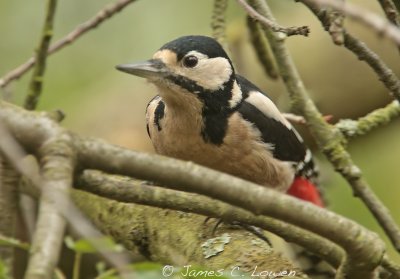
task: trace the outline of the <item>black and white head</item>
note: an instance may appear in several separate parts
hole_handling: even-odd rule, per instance
[[[138,63],[117,65],[117,69],[127,73],[146,78],[160,88],[168,89],[172,92],[177,92],[184,91],[189,94],[201,95],[214,93],[218,93],[222,94],[232,90],[235,77],[234,69],[228,56],[220,44],[215,40],[209,37],[203,36],[184,36],[170,42],[161,47],[154,55],[152,59]]]

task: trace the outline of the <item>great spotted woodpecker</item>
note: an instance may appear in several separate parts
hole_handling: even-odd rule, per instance
[[[147,121],[147,130],[157,153],[197,163],[281,191],[323,207],[323,202],[315,182],[317,175],[310,150],[306,146],[298,133],[283,116],[271,100],[247,79],[235,73],[233,65],[227,54],[216,40],[205,36],[184,36],[165,44],[155,53],[152,59],[140,63],[117,65],[118,70],[147,79],[157,87],[159,95],[153,98],[148,105],[146,113]]]

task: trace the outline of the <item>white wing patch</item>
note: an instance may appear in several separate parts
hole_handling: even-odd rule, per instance
[[[229,104],[230,108],[234,108],[242,99],[242,92],[236,81],[235,81],[233,85],[232,92],[232,96],[230,100],[229,99]]]
[[[265,115],[278,121],[284,124],[288,129],[293,130],[294,130],[290,123],[286,120],[272,101],[267,97],[261,93],[257,91],[250,91],[248,97],[246,101],[254,106],[258,109]]]

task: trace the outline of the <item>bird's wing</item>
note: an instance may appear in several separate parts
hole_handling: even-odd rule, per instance
[[[273,147],[272,153],[275,158],[285,161],[294,162],[300,172],[311,160],[312,162],[311,154],[306,147],[301,137],[288,121],[283,116],[272,101],[265,95],[254,85],[243,77],[239,76],[237,79],[243,93],[244,99],[241,105],[239,106],[238,111],[243,117],[246,120],[253,124],[254,128],[258,129],[261,135],[261,139]],[[306,168],[313,167],[314,166],[310,166]]]

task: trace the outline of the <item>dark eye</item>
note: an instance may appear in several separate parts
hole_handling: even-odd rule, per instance
[[[198,63],[198,58],[195,56],[192,55],[185,57],[183,61],[183,65],[188,68],[192,68],[196,66]]]

